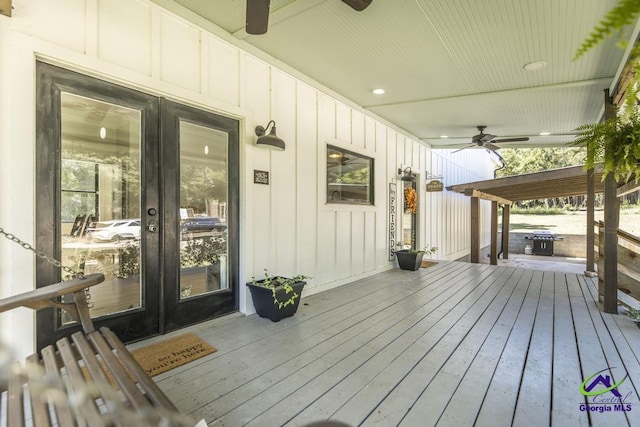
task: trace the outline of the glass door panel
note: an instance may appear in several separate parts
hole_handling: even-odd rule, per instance
[[[163,99],[161,103],[164,164],[166,172],[163,177],[164,259],[164,272],[165,283],[163,295],[164,329],[168,331],[238,310],[239,204],[239,121]]]
[[[180,300],[222,290],[228,289],[229,285],[227,274],[228,240],[228,220],[227,215],[228,187],[227,175],[228,167],[228,133],[180,120],[179,126],[180,150],[180,211],[179,220]]]
[[[142,304],[142,289],[140,280],[140,240],[141,236],[140,203],[140,179],[141,111],[65,92],[60,95],[61,113],[60,228],[61,255],[63,264],[86,274],[101,273],[105,274],[105,282],[89,290],[91,317],[97,317],[140,308]],[[63,314],[62,323],[72,322]],[[68,279],[63,271],[63,280]]]

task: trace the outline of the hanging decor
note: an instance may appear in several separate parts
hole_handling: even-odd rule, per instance
[[[396,185],[394,181],[389,184],[389,261],[393,261],[395,258],[396,232]]]
[[[435,180],[428,182],[426,185],[426,191],[429,192],[442,192],[444,188],[443,182],[439,180]]]
[[[408,213],[415,214],[417,211],[417,195],[415,190],[411,187],[407,187],[404,191],[405,209]]]

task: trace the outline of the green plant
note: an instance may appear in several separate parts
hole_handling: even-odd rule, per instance
[[[218,238],[210,237],[202,237],[200,238],[195,238],[187,241],[185,246],[180,251],[180,264],[183,268],[203,266],[212,265],[219,262],[219,255],[226,252],[226,242]]]
[[[575,145],[587,146],[587,157],[585,163],[585,169],[591,169],[597,164],[603,162],[603,177],[612,172],[617,180],[622,176],[626,181],[635,174],[636,183],[640,178],[640,166],[638,162],[640,158],[640,115],[635,107],[604,122],[595,124],[587,124],[579,127],[580,136],[575,141]]]
[[[574,60],[579,58],[610,36],[615,32],[620,32],[623,28],[636,22],[640,13],[640,0],[620,0],[615,7],[611,9],[583,42],[574,55]]]
[[[293,305],[300,296],[293,288],[292,285],[296,283],[310,278],[309,276],[301,275],[297,275],[290,278],[286,278],[281,276],[273,276],[269,274],[267,269],[264,269],[264,279],[259,280],[253,277],[251,282],[253,285],[263,287],[271,290],[274,304],[278,306],[279,310],[289,305]],[[289,295],[288,299],[284,301],[277,300],[276,290],[280,288],[284,289],[285,295]]]
[[[624,313],[628,316],[635,322],[640,322],[640,309],[629,309]]]
[[[611,172],[617,180],[622,176],[626,181],[635,174],[636,183],[640,178],[640,118],[637,109],[637,104],[640,87],[640,50],[636,46],[631,52],[629,61],[631,81],[626,88],[624,103],[614,116],[601,123],[584,125],[579,127],[580,136],[576,139],[575,144],[587,147],[587,158],[585,162],[585,169],[593,168],[596,163],[603,162],[603,179]],[[579,58],[615,32],[635,22],[640,14],[640,0],[620,0],[614,8],[610,10],[585,40],[575,54],[574,59]]]

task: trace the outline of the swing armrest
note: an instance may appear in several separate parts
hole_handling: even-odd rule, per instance
[[[56,301],[57,298],[64,295],[74,294],[83,290],[101,283],[104,281],[104,274],[91,274],[82,278],[78,278],[45,286],[34,290],[9,297],[0,300],[0,313],[10,310],[17,307],[27,307],[36,310],[48,307],[60,307],[60,303]]]

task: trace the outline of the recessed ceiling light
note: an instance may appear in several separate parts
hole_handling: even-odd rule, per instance
[[[107,134],[107,131],[105,127],[101,127],[99,131],[99,135],[101,139],[105,139]]]
[[[444,139],[448,138],[448,135],[440,135],[440,138]]]
[[[524,65],[522,69],[529,71],[536,71],[544,69],[548,64],[544,61],[534,61],[536,62],[531,62]]]
[[[547,136],[551,135],[551,132],[540,132],[539,135],[542,136]]]
[[[372,93],[377,95],[381,95],[385,93],[385,90],[381,88],[377,88],[372,90]]]

